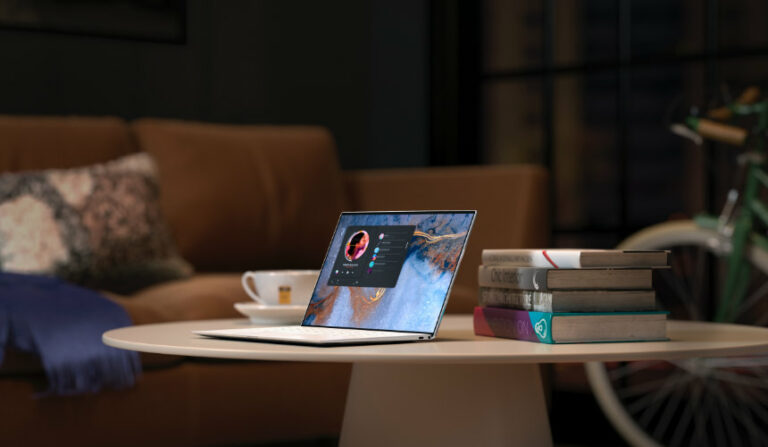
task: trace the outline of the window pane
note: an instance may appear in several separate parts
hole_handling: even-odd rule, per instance
[[[721,50],[729,50],[762,47],[768,46],[768,28],[766,24],[768,17],[768,3],[763,0],[729,0],[720,2],[719,17],[719,42]]]
[[[704,28],[706,11],[706,3],[699,0],[633,0],[631,4],[631,57],[680,55],[705,52]]]
[[[762,87],[764,96],[767,92],[766,89],[765,80],[768,79],[768,53],[765,56],[733,59],[728,59],[720,61],[718,67],[718,80],[722,83],[721,88],[726,88],[731,96],[737,96],[743,88],[752,85]]]
[[[538,78],[520,80],[491,82],[486,84],[485,93],[485,124],[484,135],[486,152],[483,157],[485,162],[496,163],[541,163],[543,159],[542,81]]]
[[[485,71],[511,70],[541,66],[543,62],[542,47],[543,2],[535,0],[486,0],[484,4],[485,58]]]
[[[616,60],[618,54],[616,42],[617,30],[617,3],[613,0],[575,0],[555,3],[553,48],[555,64],[572,65],[598,61],[605,62]]]
[[[568,229],[616,226],[620,224],[620,206],[618,168],[616,145],[617,78],[614,73],[587,76],[573,75],[558,77],[555,82],[555,130],[554,185],[555,191],[554,224],[556,229]]]

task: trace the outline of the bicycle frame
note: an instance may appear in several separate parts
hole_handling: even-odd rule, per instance
[[[730,216],[728,201],[720,218],[705,214],[697,215],[694,220],[700,227],[717,230],[731,241],[731,250],[727,260],[727,270],[726,279],[716,311],[714,321],[723,322],[732,322],[736,318],[738,306],[744,301],[750,279],[750,265],[745,258],[747,248],[751,244],[768,251],[768,238],[753,232],[755,221],[758,220],[768,227],[768,207],[758,198],[759,186],[768,189],[768,174],[763,168],[766,152],[766,132],[768,128],[768,100],[753,104],[733,104],[728,107],[734,115],[757,115],[758,119],[757,127],[758,137],[755,152],[756,157],[746,157],[746,174],[742,204],[735,216]],[[726,224],[732,220],[731,226]]]

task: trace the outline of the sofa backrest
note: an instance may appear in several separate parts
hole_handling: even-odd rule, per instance
[[[122,119],[113,117],[78,117],[0,116],[0,173],[57,168],[69,168],[104,162],[137,151],[136,147],[126,124]]]
[[[327,248],[329,237],[346,202],[334,140],[328,131],[321,127],[299,126],[227,125],[154,119],[142,119],[131,124],[140,147],[154,156],[159,169],[163,208],[182,256],[201,271],[240,271],[248,269],[302,268],[319,268]]]
[[[436,209],[478,209],[478,218],[450,300],[449,311],[467,312],[477,301],[477,268],[482,247],[546,247],[549,242],[547,171],[540,166],[514,166],[400,169],[341,172],[332,135],[323,127],[299,126],[220,125],[144,118],[129,125],[115,117],[28,117],[0,116],[0,172],[76,167],[107,161],[142,149],[154,155],[160,174],[162,207],[182,255],[201,271],[240,271],[248,269],[319,268],[340,211],[344,209],[359,210]]]

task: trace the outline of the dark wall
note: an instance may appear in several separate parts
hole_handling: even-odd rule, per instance
[[[187,9],[187,43],[177,44],[0,29],[0,114],[55,114],[114,115],[130,118],[151,116],[234,123],[274,123],[319,124],[328,126],[337,138],[342,165],[346,168],[390,167],[427,164],[428,16],[427,1],[404,2],[337,0],[322,2],[307,0],[274,0],[209,2],[190,0]]]

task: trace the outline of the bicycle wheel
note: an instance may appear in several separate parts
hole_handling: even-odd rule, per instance
[[[595,362],[586,364],[588,379],[600,406],[617,431],[633,446],[681,445],[730,445],[735,446],[768,445],[768,356],[749,357],[601,363]],[[655,225],[628,238],[618,247],[625,249],[671,249],[671,269],[661,272],[656,279],[657,303],[669,312],[672,319],[712,320],[726,272],[725,257],[731,250],[730,241],[713,231],[698,227],[693,221],[678,221]],[[760,325],[768,324],[768,254],[752,246],[747,252],[752,271],[748,292],[737,313],[734,323]]]

